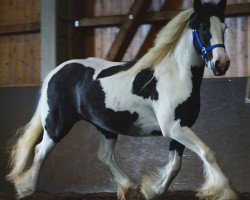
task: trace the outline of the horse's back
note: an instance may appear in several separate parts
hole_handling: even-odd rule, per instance
[[[82,67],[87,67],[92,68],[97,72],[99,72],[108,68],[121,65],[124,63],[120,62],[113,62],[109,61],[99,58],[94,57],[90,57],[86,59],[75,59],[69,60],[64,62],[59,65],[49,73],[46,77],[44,81],[45,84],[49,82],[52,77],[65,67],[70,65],[72,69],[73,67],[74,69],[74,65],[82,65]]]
[[[81,86],[86,88],[90,83],[94,81],[99,73],[108,69],[109,68],[117,68],[124,63],[118,62],[113,62],[98,58],[91,57],[86,59],[76,59],[67,61],[59,65],[48,74],[44,80],[43,87],[43,93],[45,93],[45,96],[48,96],[48,93],[53,91],[54,94],[60,93],[61,94],[63,93],[68,94],[73,92]]]

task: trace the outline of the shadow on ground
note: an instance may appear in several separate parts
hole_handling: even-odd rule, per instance
[[[58,194],[40,193],[35,193],[35,194],[29,197],[24,198],[23,200],[116,200],[116,194],[112,193],[105,193],[87,194],[67,193]],[[158,199],[159,200],[198,200],[197,196],[196,198],[195,196],[195,192],[191,191],[178,191],[176,192],[169,192],[164,196]],[[250,200],[250,193],[240,193],[239,196],[239,200]],[[4,196],[0,194],[0,199],[3,200],[15,200],[15,197],[11,196],[5,197]]]

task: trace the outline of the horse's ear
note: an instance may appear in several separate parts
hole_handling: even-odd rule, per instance
[[[195,11],[198,11],[202,9],[203,5],[201,0],[194,0],[193,6]]]
[[[226,9],[227,1],[228,0],[219,0],[221,1],[217,4],[217,8],[218,7],[220,11],[224,13]]]

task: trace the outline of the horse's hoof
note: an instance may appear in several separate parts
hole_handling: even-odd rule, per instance
[[[237,200],[238,198],[236,193],[229,187],[222,188],[221,190],[218,190],[218,188],[208,187],[209,188],[204,188],[197,193],[196,196],[201,200]]]
[[[117,194],[118,200],[138,200],[140,192],[138,187],[124,187],[120,186],[119,185]]]
[[[28,172],[23,173],[17,177],[15,178],[14,182],[15,188],[17,192],[17,198],[20,199],[30,195],[34,193],[36,188],[36,184],[32,173],[30,171],[26,171]]]
[[[161,180],[159,175],[159,171],[156,167],[154,170],[148,172],[144,172],[142,180],[141,189],[141,195],[143,199],[150,200],[155,199],[161,195],[163,191],[161,191],[159,187],[155,187],[153,186],[161,185],[161,182],[158,181]]]
[[[147,200],[147,199],[143,193],[141,191],[138,196],[138,200]]]

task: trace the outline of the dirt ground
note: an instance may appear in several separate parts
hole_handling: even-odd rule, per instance
[[[112,193],[107,193],[87,194],[67,193],[59,194],[39,193],[35,193],[35,194],[22,200],[116,200],[116,194]],[[199,199],[195,197],[195,192],[191,191],[180,191],[176,192],[169,192],[164,196],[158,199],[159,200],[197,200]],[[250,200],[250,193],[240,193],[239,196],[239,200]],[[7,196],[3,196],[5,195],[0,193],[0,200],[15,200],[15,197]]]

